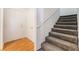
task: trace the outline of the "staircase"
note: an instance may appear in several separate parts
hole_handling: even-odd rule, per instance
[[[66,16],[60,16],[59,20],[57,22],[54,26],[55,27],[51,29],[51,32],[49,32],[49,36],[47,36],[45,42],[44,41],[41,45],[41,48],[46,51],[77,51],[78,49],[77,50],[78,40],[77,42],[78,38],[77,25],[77,15],[70,15]]]

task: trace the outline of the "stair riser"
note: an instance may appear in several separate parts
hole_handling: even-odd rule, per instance
[[[76,20],[60,20],[57,22],[76,22]]]
[[[56,28],[60,28],[67,29],[77,30],[77,27],[75,26],[59,26],[55,25],[54,27]]]
[[[59,18],[59,20],[75,20],[76,21],[78,19],[74,18],[68,18],[70,19],[63,18]]]
[[[77,31],[69,31],[63,30],[53,29],[52,27],[52,31],[61,33],[73,35],[77,36],[78,35]]]
[[[59,35],[53,33],[49,33],[49,36],[55,37],[60,39],[64,40],[77,44],[77,38],[72,37],[68,37]]]
[[[52,45],[46,44],[46,41],[44,44],[43,42],[41,46],[43,50],[48,51],[63,51],[65,50],[58,47],[51,44]],[[47,43],[48,43],[48,42],[47,41]]]
[[[48,47],[46,47],[42,45],[43,46],[41,46],[44,51],[66,51],[64,50],[55,50],[51,49],[53,50],[46,48]]]
[[[69,51],[73,51],[77,49],[72,47],[74,46],[70,46],[64,45],[55,41],[51,41],[50,39],[46,39],[47,42],[51,42],[50,43],[55,45],[59,47]]]
[[[74,16],[70,17],[71,16],[67,17],[62,16],[58,19],[76,19],[78,17]]]
[[[62,23],[64,22],[60,23],[57,22],[56,24],[59,25],[77,25],[77,23]]]
[[[75,19],[76,20],[78,18],[74,17],[60,17],[59,20],[61,19],[65,19],[63,20],[68,19]]]

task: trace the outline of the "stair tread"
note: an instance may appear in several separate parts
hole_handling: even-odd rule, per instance
[[[47,36],[47,39],[51,39],[50,40],[55,42],[58,43],[62,44],[63,45],[75,48],[77,48],[77,45],[73,43],[63,40],[53,37],[49,36]]]
[[[57,24],[54,26],[67,26],[74,27],[78,27],[75,25],[57,25]]]
[[[63,18],[59,19],[60,20],[77,20],[74,18],[72,18],[68,19],[69,18],[65,19],[67,18],[61,19]]]
[[[77,30],[68,29],[60,28],[54,28],[52,29],[61,30],[68,31],[77,32]]]
[[[47,42],[44,42],[43,44],[43,48],[47,50],[48,51],[65,51],[59,47],[56,46]]]
[[[52,31],[60,33],[68,34],[71,35],[78,36],[78,33],[77,32],[79,31],[70,29],[58,28],[52,28]]]
[[[76,19],[70,19],[72,18],[68,19],[62,19],[62,18],[57,21],[59,22],[76,22],[78,20]]]
[[[58,22],[55,24],[62,25],[77,25],[77,22]]]
[[[56,32],[51,31],[50,33],[53,34],[53,33],[59,35],[68,37],[73,38],[77,38],[77,36],[65,34]]]
[[[63,25],[65,24],[62,25],[58,24],[60,25],[56,24],[55,23],[54,28],[61,28],[68,29],[77,30],[77,25]]]
[[[59,23],[78,23],[76,22],[56,22]]]

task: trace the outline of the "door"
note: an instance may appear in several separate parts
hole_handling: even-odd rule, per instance
[[[68,15],[77,14],[77,8],[60,8],[60,16]]]

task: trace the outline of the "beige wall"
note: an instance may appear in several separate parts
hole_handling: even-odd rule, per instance
[[[45,38],[51,30],[52,27],[53,27],[57,20],[58,20],[60,14],[59,14],[59,9],[58,8],[41,8],[41,10],[40,9],[38,9],[39,11],[38,12],[39,14],[38,14],[39,21],[37,21],[38,24],[37,24],[37,41],[36,40],[37,44],[36,44],[37,45],[36,47],[37,47],[37,51],[38,49],[41,48],[41,43],[43,43],[45,41]],[[40,15],[43,15],[40,17]],[[39,12],[40,12],[40,13]]]
[[[35,44],[36,34],[36,11],[35,10],[37,9],[31,8],[23,8],[25,9],[21,8],[22,9],[18,8],[20,9],[15,8],[11,8],[9,9],[5,9],[5,12],[4,19],[5,17],[4,22],[4,42],[5,42],[18,39],[20,38],[27,37],[33,41]]]

